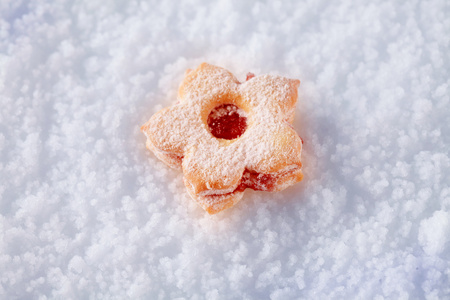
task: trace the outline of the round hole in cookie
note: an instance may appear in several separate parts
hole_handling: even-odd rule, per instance
[[[245,131],[247,127],[247,119],[245,111],[233,104],[222,104],[215,107],[210,113],[208,117],[207,123],[211,133],[214,137],[222,139],[230,140],[235,139],[241,136]]]

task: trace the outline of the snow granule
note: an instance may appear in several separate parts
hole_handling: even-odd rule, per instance
[[[420,244],[423,248],[426,254],[431,255],[438,255],[444,253],[442,252],[449,253],[450,251],[450,212],[446,211],[436,211],[430,218],[422,220],[420,224],[419,230],[419,234],[418,239]]]

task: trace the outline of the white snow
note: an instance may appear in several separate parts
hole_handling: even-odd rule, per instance
[[[450,299],[450,6],[447,0],[413,1],[224,1],[90,1],[45,0],[41,1],[1,0],[0,5],[0,299],[416,299]],[[273,193],[246,191],[244,199],[233,208],[209,217],[187,194],[180,173],[164,166],[145,147],[145,137],[138,129],[156,111],[176,101],[177,88],[187,68],[195,68],[203,61],[230,69],[243,82],[247,73],[280,75],[301,80],[294,127],[303,139],[304,180],[283,192]]]
[[[450,212],[441,210],[434,212],[432,216],[429,218],[421,221],[419,229],[419,242],[422,246],[426,254],[432,256],[441,254],[445,250],[449,251],[448,249],[450,241]]]

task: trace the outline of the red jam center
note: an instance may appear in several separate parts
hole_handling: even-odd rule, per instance
[[[235,139],[241,136],[245,131],[247,127],[247,119],[243,110],[232,104],[224,104],[214,108],[209,115],[207,122],[210,129],[211,133],[214,137],[229,140]]]

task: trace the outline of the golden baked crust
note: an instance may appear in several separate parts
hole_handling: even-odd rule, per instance
[[[247,81],[241,84],[228,70],[204,63],[194,70],[188,70],[178,92],[178,103],[163,109],[154,115],[150,119],[141,129],[147,137],[147,147],[154,152],[157,157],[171,167],[181,167],[184,175],[184,181],[190,195],[209,213],[216,213],[234,205],[242,198],[245,188],[270,191],[279,191],[301,180],[303,176],[301,169],[301,159],[302,141],[290,124],[293,120],[298,88],[300,81],[277,76],[247,76]],[[213,136],[207,124],[208,116],[213,109],[224,104],[233,104],[245,113],[247,125],[245,132],[237,138],[228,140]]]

